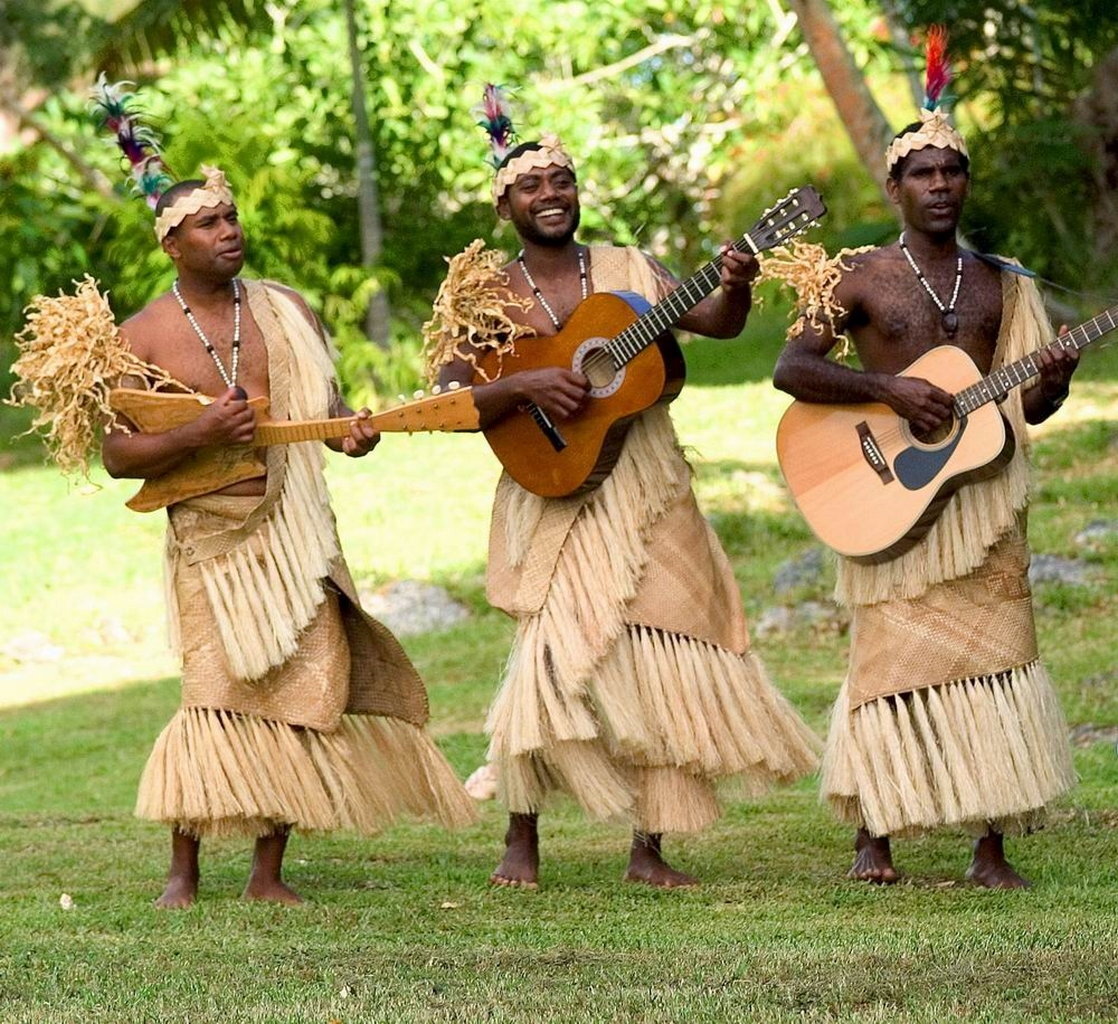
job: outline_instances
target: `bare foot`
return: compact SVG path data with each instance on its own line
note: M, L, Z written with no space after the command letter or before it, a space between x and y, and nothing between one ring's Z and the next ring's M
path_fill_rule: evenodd
M664 860L661 851L661 835L657 834L634 832L628 867L623 877L624 881L641 883L660 888L693 888L699 885L698 879L673 868Z
M197 894L198 884L198 877L179 876L173 875L169 877L163 893L154 902L154 907L158 909L184 909L193 905Z
M966 878L976 885L989 888L1008 889L1026 888L1030 886L1030 882L1017 873L1007 860L1004 853L1003 835L990 829L986 836L976 840L972 862L966 872Z
M289 830L285 825L269 835L258 838L255 843L251 870L242 898L251 901L266 901L289 905L299 905L304 901L297 893L283 882L281 875L283 858L289 836Z
M878 884L894 884L900 876L892 864L890 842L887 836L876 837L871 835L864 829L858 829L855 841L856 857L846 877Z
M291 906L299 905L304 902L301 896L283 882L275 879L258 879L254 876L251 876L242 895L242 899L249 901L265 901L278 903Z
M172 830L172 844L171 859L167 882L164 891L154 902L154 906L159 909L183 909L191 906L194 902L197 894L200 876L199 861L200 840L177 830Z
M538 846L538 815L513 813L509 817L509 823L505 838L506 846L503 858L489 878L490 885L535 890L538 886L539 857Z

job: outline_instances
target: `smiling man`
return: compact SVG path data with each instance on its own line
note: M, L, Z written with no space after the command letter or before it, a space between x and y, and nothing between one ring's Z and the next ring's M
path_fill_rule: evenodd
M423 727L427 717L426 693L414 667L389 631L362 611L339 546L323 473L322 446L306 443L270 446L258 474L174 503L168 509L166 568L171 627L182 657L182 705L157 740L140 783L136 813L172 827L171 866L158 907L181 908L194 903L199 883L199 847L203 837L236 835L256 840L245 898L292 904L301 899L282 879L282 862L290 830L351 829L369 834L404 812L456 825L473 817L469 799ZM169 186L156 205L156 234L179 275L172 288L123 324L121 329L136 357L165 371L194 392L217 397L194 421L159 432L141 433L122 422L105 435L102 460L113 477L156 478L185 463L200 449L251 444L256 419L247 399L267 397L274 418L298 420L353 415L338 395L328 337L299 294L275 284L241 279L245 240L233 197L222 172L209 168L205 178ZM368 454L379 441L363 409L334 449L356 458Z
M1012 391L1000 407L1018 441L1015 457L998 475L958 489L923 540L899 557L873 565L839 558L838 598L853 609L851 662L834 712L824 760L823 794L840 819L857 827L852 877L884 884L896 881L889 836L914 836L940 826L962 827L977 837L967 877L982 887L1015 888L1028 884L1005 859L1003 834L1028 831L1042 820L1044 808L1074 783L1064 720L1037 650L1029 583L1025 524L1028 484L1026 423L1039 423L1054 413L1066 395L1078 358L1073 350L1039 353L1037 379ZM953 395L927 378L896 375L936 346L956 346L966 352L984 375L1049 343L1051 330L1032 279L1010 262L961 249L956 234L970 180L966 144L941 111L931 109L899 133L887 150L888 192L904 223L898 242L832 262L839 275L824 316L799 320L774 372L774 384L802 401L821 403L884 403L921 437L952 421ZM845 332L853 341L862 369L854 370L826 357ZM872 495L865 495L864 515L874 515Z
M518 620L516 639L489 721L490 753L510 815L503 857L490 879L494 885L535 888L539 874L538 816L553 792L569 792L590 817L630 822L633 832L625 880L666 888L694 885L695 878L669 865L661 850L662 833L698 831L718 817L717 781L737 777L751 791L806 775L815 765L815 739L771 683L750 647L740 594L728 559L699 511L666 404L657 404L634 418L614 468L596 490L569 497L539 498L503 474L495 497L488 569L488 599ZM625 291L656 303L677 285L667 270L637 248L578 243L580 206L574 164L556 137L513 148L498 167L492 190L498 214L514 226L523 249L513 261L479 269L481 289L470 288L462 257L456 257L436 308L445 314L430 332L442 383L469 382L485 428L525 402L535 403L562 429L589 401L587 377L563 365L516 371L514 357L495 381L474 380L477 357L521 334L519 349L559 333L579 303L593 292ZM679 322L688 330L722 339L739 334L749 313L756 259L725 248L719 287ZM479 309L503 311L465 329L444 313L455 307L475 318Z

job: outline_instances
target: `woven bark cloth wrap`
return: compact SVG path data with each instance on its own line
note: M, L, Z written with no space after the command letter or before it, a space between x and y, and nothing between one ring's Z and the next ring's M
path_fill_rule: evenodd
M1019 442L1013 462L998 478L963 487L922 542L895 562L869 567L841 561L840 594L854 607L849 671L834 710L824 758L821 795L840 819L877 835L913 836L941 826L958 826L980 835L992 826L1004 833L1021 833L1042 823L1046 805L1075 785L1065 722L1048 675L1038 657L1030 589L1024 512L1028 487L1024 419L1019 388L1001 406ZM1003 318L995 365L1019 359L1048 340L1049 326L1032 281L1005 272Z
M330 589L341 595L342 618L352 657L348 691L342 695L339 711L390 715L420 725L428 719L428 707L423 683L397 641L386 628L361 610L352 580L342 559L324 478L321 444L303 443L268 447L266 492L260 499L205 496L175 505L169 511L165 573L172 644L197 671L204 693L188 687L188 702L239 710L256 707L269 685L258 686L259 694L248 701L257 682L271 682L270 674L292 659ZM334 380L329 347L290 298L259 282L246 282L250 310L263 334L268 348L270 409L275 418L307 419L326 415ZM317 721L288 719L277 705L270 717L319 728L332 727L326 707L338 703L333 697L314 713ZM228 703L215 705L219 691ZM298 700L292 707L315 707Z
M432 819L450 827L474 820L473 803L422 726L428 715L424 686L400 645L386 628L363 612L339 549L324 484L319 445L274 446L268 450L268 487L264 497L205 496L171 507L167 553L168 597L183 659L182 706L158 738L141 779L135 813L195 836L270 834L283 825L310 832L347 828L371 834L402 815ZM268 343L272 408L277 415L301 418L324 414L332 380L325 342L280 291L249 283L250 309Z
M633 421L616 467L596 491L570 499L542 499L525 491L505 475L498 486L491 529L488 591L491 602L521 620L503 683L489 716L490 756L500 767L504 797L513 811L535 811L548 791L567 788L593 817L629 817L651 832L702 829L718 815L711 779L739 775L751 791L810 771L815 765L813 737L764 676L764 669L751 652L740 595L727 558L699 511L691 490L691 472L678 445L666 408L656 406ZM590 250L594 290L630 290L659 300L665 288L640 251L598 246Z

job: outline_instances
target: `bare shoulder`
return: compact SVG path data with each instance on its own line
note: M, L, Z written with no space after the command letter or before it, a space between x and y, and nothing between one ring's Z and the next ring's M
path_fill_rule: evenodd
M160 364L164 346L181 316L181 312L170 293L164 293L127 319L120 326L121 333L136 356L147 362Z

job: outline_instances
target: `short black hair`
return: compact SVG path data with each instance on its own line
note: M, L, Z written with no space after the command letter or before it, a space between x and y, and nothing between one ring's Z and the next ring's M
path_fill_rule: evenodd
M909 153L895 162L889 172L889 177L898 181L902 178ZM899 139L908 134L920 131L923 127L923 122L917 121L909 124L896 133L892 141ZM959 156L964 171L969 177L969 166L970 162L968 156L956 150Z

